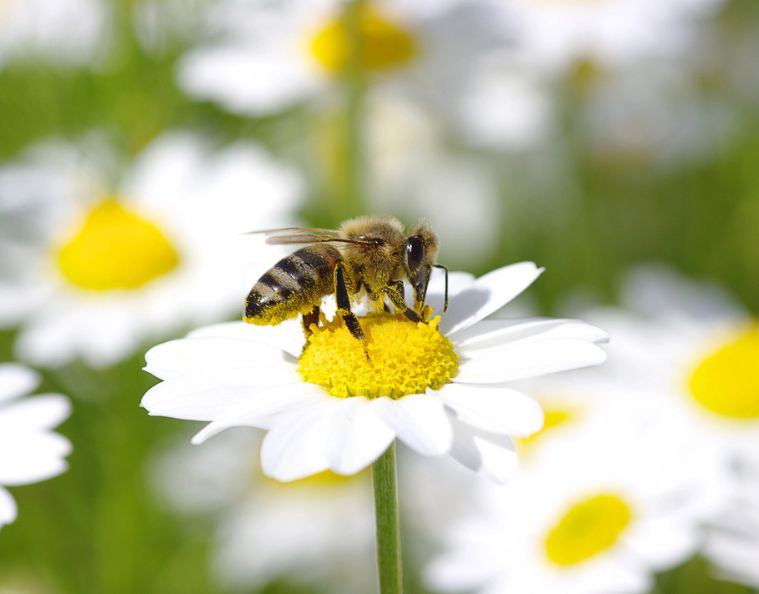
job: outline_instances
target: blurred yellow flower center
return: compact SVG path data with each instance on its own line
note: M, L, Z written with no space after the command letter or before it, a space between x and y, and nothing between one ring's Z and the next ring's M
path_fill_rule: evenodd
M360 49L360 66L365 70L374 72L387 70L408 64L414 58L417 52L416 43L411 33L405 29L402 24L395 22L379 12L372 3L361 3L359 7L357 44ZM348 68L351 43L350 35L344 19L335 19L327 24L317 32L311 40L309 49L312 55L323 68L333 74L340 74Z
M179 254L161 230L155 224L123 206L115 199L108 199L99 203L85 216L81 226L66 243L61 246L55 255L58 268L67 281L78 288L91 291L105 291L137 289L176 268L179 262Z
M400 315L382 313L365 316L359 320L365 335L365 340L357 340L346 327L340 316L320 327L310 336L301 356L298 370L304 381L320 385L335 397L364 396L368 398L386 396L396 399L412 394L424 393L427 388L438 389L450 381L458 371L458 358L451 342L437 330L441 318L437 317L427 323L415 323Z
M327 470L301 479L285 483L278 481L260 473L259 480L274 487L286 490L293 490L293 487L311 490L329 490L338 489L356 481L358 476L364 475L352 475L346 476L337 474Z
M545 540L545 554L549 561L560 566L572 566L584 562L613 547L632 520L632 511L630 505L623 499L617 495L609 493L603 493L575 502L565 513L558 522L549 532Z
M759 420L759 323L754 325L701 361L690 378L689 385L691 395L702 406L708 410L721 416L739 420Z
M527 437L519 438L518 442L520 446L528 450L534 448L536 444L540 442L547 433L551 433L554 429L574 420L576 416L576 412L568 409L554 408L555 409L544 408L544 423L541 430Z

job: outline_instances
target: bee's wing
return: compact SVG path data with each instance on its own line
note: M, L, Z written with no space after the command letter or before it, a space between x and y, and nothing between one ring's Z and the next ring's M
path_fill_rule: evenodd
M342 237L340 231L336 230L319 228L292 227L288 228L270 229L248 232L248 234L259 234L266 235L266 243L273 245L308 244L329 242L359 244L367 244L368 242L355 239L350 239Z

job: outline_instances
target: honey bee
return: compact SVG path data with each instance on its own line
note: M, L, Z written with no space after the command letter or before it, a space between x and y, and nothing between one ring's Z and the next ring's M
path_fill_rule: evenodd
M438 240L431 228L422 222L415 225L407 236L402 225L396 218L385 216L366 216L344 221L338 230L311 228L287 228L253 232L266 234L268 244L304 244L306 245L279 261L256 282L246 298L244 321L259 325L276 325L301 314L304 332L308 338L313 324L318 324L322 299L334 293L337 304L337 312L355 339L364 339L364 332L350 305L366 296L375 310L389 311L388 302L411 321L418 322L425 318L426 294L433 266L445 270L445 311L448 303L448 269L435 262L438 252ZM404 279L413 287L415 306L409 308L404 296Z

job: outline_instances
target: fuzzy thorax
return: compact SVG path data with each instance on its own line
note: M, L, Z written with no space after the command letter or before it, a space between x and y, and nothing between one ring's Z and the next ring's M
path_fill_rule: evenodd
M453 378L458 370L459 360L452 343L437 330L441 318L437 317L427 323L415 323L400 315L379 312L359 319L365 334L364 341L353 337L340 317L319 327L312 326L313 333L309 338L300 359L298 370L304 381L322 386L332 395L338 397L363 396L369 398L387 396L396 399L412 394L424 393L428 388L439 389Z

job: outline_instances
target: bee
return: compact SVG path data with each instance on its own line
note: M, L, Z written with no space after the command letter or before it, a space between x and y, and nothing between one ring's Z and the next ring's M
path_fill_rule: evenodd
M305 246L282 259L258 279L246 298L244 321L259 325L276 325L301 314L305 337L311 334L311 326L319 323L320 307L325 296L335 294L338 313L355 339L364 339L364 332L350 305L366 296L375 311L389 311L388 302L411 321L417 322L425 320L426 294L433 266L445 270L445 311L448 303L448 269L436 263L438 241L436 235L428 225L418 222L407 235L398 219L387 216L366 216L345 221L337 230L314 228L286 228L254 232L268 235L266 242L270 244L305 244ZM414 308L409 307L404 296L404 281L409 281L414 293Z

